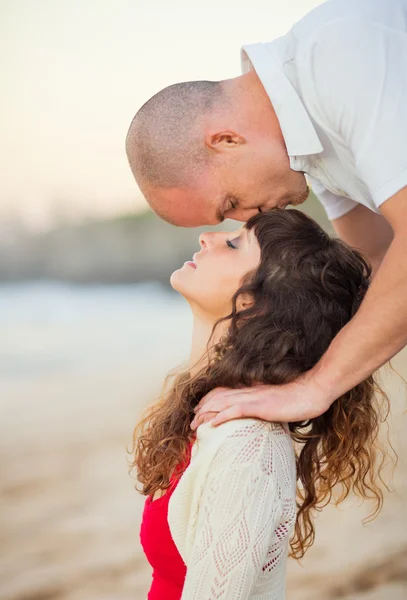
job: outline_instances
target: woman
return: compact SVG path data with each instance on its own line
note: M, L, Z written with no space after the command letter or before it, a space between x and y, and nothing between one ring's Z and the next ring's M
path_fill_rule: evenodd
M196 405L214 387L232 387L286 383L312 367L324 352L335 335L355 314L370 283L370 267L362 256L337 239L331 239L317 224L298 210L277 210L255 216L236 233L217 232L200 235L201 250L170 277L172 286L186 298L192 310L194 322L190 366L172 381L162 399L135 430L135 465L146 499L140 538L154 572L149 600L204 600L221 598L225 600L279 600L285 598L285 571L289 545L293 556L300 559L314 540L312 513L330 501L335 484L342 486L340 501L352 490L376 501L374 516L381 509L382 495L376 482L380 469L375 458L375 444L380 417L373 395L377 388L371 376L334 403L328 412L310 422L280 424L251 419L234 420L215 428L208 423L199 426L195 439L190 427Z

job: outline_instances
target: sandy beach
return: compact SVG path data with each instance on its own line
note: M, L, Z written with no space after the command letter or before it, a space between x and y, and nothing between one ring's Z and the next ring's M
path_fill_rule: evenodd
M86 291L79 301L73 292L48 290L49 308L41 300L44 290L0 291L2 341L0 345L1 388L0 485L0 596L1 600L143 600L149 585L150 570L139 545L138 532L144 499L134 489L134 482L129 475L126 447L131 441L132 428L142 407L158 393L164 374L186 356L189 333L189 316L183 304L162 293L124 291L122 296L99 290L97 309ZM324 600L344 598L351 600L400 600L407 597L407 436L406 391L402 382L392 372L382 374L391 399L392 413L390 420L391 440L400 458L393 476L393 492L385 492L384 510L375 521L364 526L360 521L369 514L369 507L350 497L339 509L329 505L317 518L317 541L300 564L289 560L287 600ZM403 351L393 362L395 368L407 377L407 351ZM158 336L163 322L168 324L164 338ZM50 309L56 302L59 297L59 313ZM62 316L60 308L62 296L66 299ZM152 310L158 316L154 323L150 318ZM25 323L21 317L24 309L27 314Z

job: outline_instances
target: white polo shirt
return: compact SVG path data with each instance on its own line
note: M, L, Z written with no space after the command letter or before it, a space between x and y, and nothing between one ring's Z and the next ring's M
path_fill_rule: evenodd
M308 180L331 220L346 214L359 203L376 212L383 203L407 184L407 0L330 0L315 9L298 22L286 35L271 42L242 46L242 68L244 73L254 68L268 94L278 118L285 141L292 169L305 172Z

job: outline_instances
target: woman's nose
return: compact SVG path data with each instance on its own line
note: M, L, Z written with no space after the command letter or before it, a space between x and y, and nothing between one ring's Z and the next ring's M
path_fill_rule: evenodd
M213 234L213 232L203 232L199 237L199 242L202 249L203 249L207 248L210 244L211 237Z
M213 231L207 232L202 233L199 237L199 242L202 249L210 249L215 250L221 246L225 242L225 238L228 236L228 232L224 231Z

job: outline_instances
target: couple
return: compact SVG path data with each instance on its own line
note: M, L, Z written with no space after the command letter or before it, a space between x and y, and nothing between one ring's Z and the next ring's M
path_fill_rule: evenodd
M210 233L200 236L201 251L171 277L172 286L186 298L195 316L190 363L186 371L169 380L160 402L136 429L134 462L146 501L140 537L154 573L149 600L283 600L286 556L301 557L314 540L313 513L329 501L334 487L345 496L350 490L375 501L375 515L382 505L375 451L381 412L374 396L378 389L372 374L407 343L407 155L407 6L405 0L330 0L309 13L286 35L269 43L243 47L242 76L219 82L199 81L173 85L159 92L138 111L127 136L127 155L139 187L157 215L181 227L216 223L228 217L247 223L234 234ZM301 204L308 195L307 180L324 206L340 239L330 239L316 223L295 209L283 210L289 204Z

